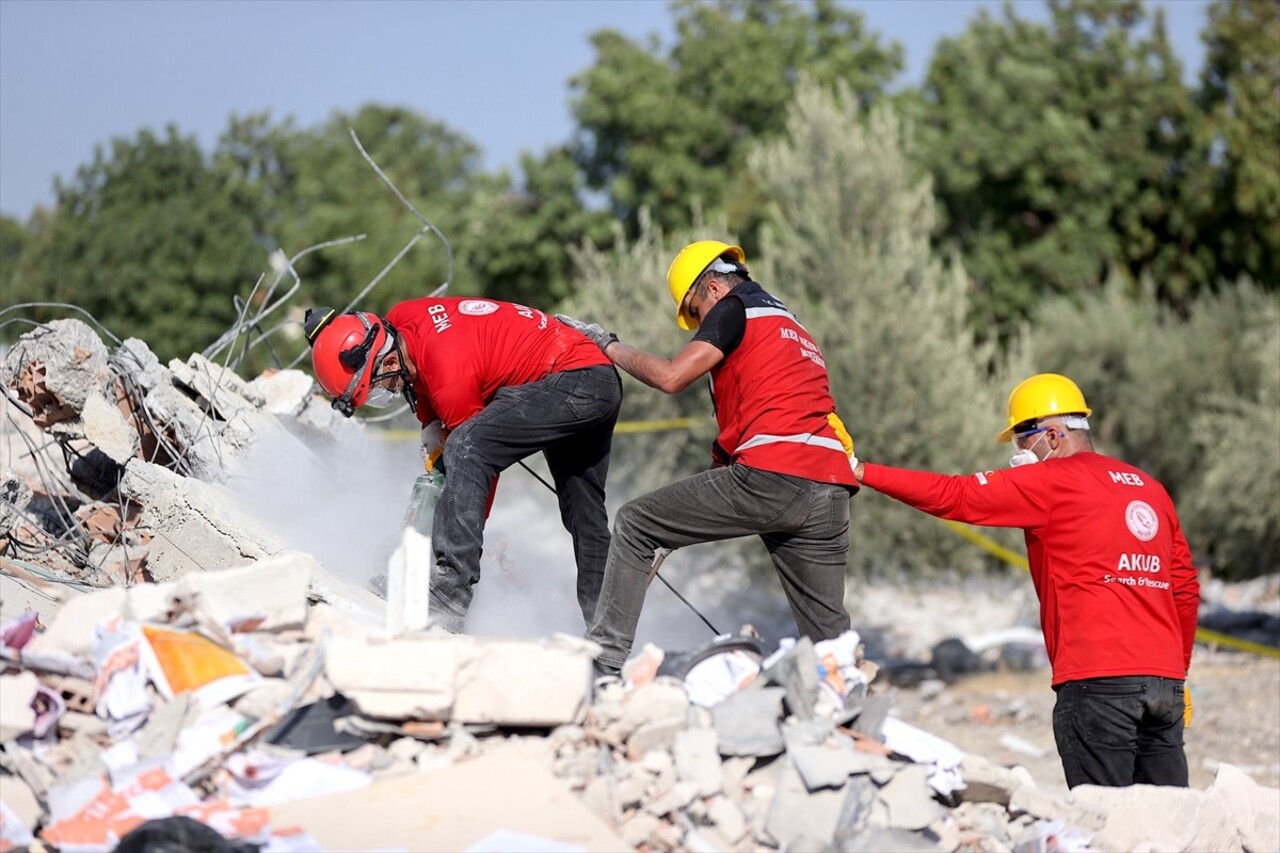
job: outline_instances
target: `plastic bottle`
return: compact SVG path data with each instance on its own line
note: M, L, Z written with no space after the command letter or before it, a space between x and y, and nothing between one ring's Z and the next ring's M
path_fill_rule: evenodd
M435 509L444 486L444 474L438 470L432 470L419 475L414 482L408 507L405 514L403 527L411 527L421 534L428 537L432 536Z

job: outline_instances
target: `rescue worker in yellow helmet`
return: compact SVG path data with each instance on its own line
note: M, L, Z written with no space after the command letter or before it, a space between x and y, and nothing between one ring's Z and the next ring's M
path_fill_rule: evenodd
M1190 717L1190 694L1184 682L1190 663L1198 615L1199 583L1174 505L1162 485L1149 474L1094 450L1088 418L1092 412L1078 386L1066 376L1044 372L1023 381L1009 394L1007 424L995 439L1013 443L1012 470L955 477L859 462L854 467L860 483L935 516L973 524L1024 529L1032 579L1040 601L1041 624L1057 696L1052 725L1068 786L1189 785L1182 733Z
M642 382L671 395L707 374L720 433L711 448L711 469L630 501L617 512L599 605L587 636L602 647L596 671L605 674L618 672L630 652L648 584L662 559L672 550L699 543L758 534L771 557L800 632L816 641L839 636L851 626L844 602L850 496L857 491L851 465L853 444L836 412L820 347L785 305L751 279L741 247L709 239L685 246L671 264L666 278L679 328L696 333L671 359L623 343L599 326L560 316L561 320L591 336L614 364Z

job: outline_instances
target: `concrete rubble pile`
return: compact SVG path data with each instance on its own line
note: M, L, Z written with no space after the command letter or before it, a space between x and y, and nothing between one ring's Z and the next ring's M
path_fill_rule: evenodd
M298 370L273 371L249 382L198 354L162 365L143 340L127 339L110 351L89 325L74 318L46 323L21 336L4 356L0 374L12 423L20 412L40 431L41 445L24 435L36 474L0 470L0 556L19 561L29 559L87 587L172 579L190 571L222 568L277 553L282 548L269 532L239 511L222 488L256 442L271 437L312 447L330 440L335 433L359 427L335 414L322 399L312 394L312 378Z
M62 605L44 628L31 613L3 624L0 666L0 849L112 850L133 829L191 817L227 838L272 850L520 849L536 840L546 849L753 850L1271 850L1280 845L1280 795L1226 764L1209 790L1075 788L1071 793L1042 789L1022 767L1001 767L896 719L854 632L826 642L786 641L762 660L743 638L722 639L689 655L646 646L628 664L623 679L591 682L595 645L575 637L511 640L417 631L391 635L308 595L315 560L304 553L284 552L240 567L79 595Z
M144 833L217 832L216 843L267 850L890 850L894 851L1280 850L1280 793L1223 764L1209 790L1041 788L1024 768L999 766L899 720L856 631L821 643L787 640L768 651L747 631L689 651L644 646L625 666L622 679L592 680L596 645L572 636L517 640L444 634L406 616L405 600L383 601L334 580L312 555L285 549L236 511L219 483L263 434L327 431L331 414L289 370L247 382L198 356L162 368L140 341L126 341L111 354L84 323L58 320L23 337L4 360L4 381L40 428L73 451L61 495L11 475L0 495L13 541L79 541L43 525L41 507L78 500L77 509L124 508L80 557L56 563L0 554L0 852L20 848L78 851L145 849ZM388 572L424 551L423 541L410 529Z

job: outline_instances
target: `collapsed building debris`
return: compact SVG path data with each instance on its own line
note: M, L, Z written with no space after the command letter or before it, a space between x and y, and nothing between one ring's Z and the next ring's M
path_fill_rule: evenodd
M763 659L737 647L706 658L681 679L659 673L665 652L649 645L629 663L624 678L591 683L594 646L580 639L500 640L418 631L392 637L308 596L313 558L290 551L221 572L190 572L174 582L93 591L68 601L42 631L31 614L5 623L0 658L10 669L0 684L0 850L34 844L61 850L108 850L148 820L193 817L230 839L275 850L510 849L536 841L549 849L752 850L1262 850L1280 845L1280 795L1226 764L1209 790L1075 788L1069 793L1040 787L1023 768L999 766L892 716L890 703L873 689L877 668L861 658L856 632L825 643L787 642Z

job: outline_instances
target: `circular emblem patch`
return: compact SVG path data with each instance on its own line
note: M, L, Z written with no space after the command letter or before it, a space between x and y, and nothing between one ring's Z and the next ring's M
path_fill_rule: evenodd
M486 300L464 300L459 305L458 310L464 314L476 316L481 316L490 314L498 310L499 306L494 302Z
M1151 540L1157 535L1159 528L1159 520L1156 511L1146 502L1139 500L1134 500L1129 503L1125 511L1126 524L1131 533L1140 540L1146 542Z

